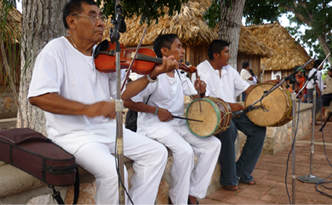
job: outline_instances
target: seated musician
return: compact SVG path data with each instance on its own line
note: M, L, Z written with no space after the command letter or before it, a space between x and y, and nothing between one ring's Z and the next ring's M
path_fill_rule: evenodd
M34 70L28 96L31 104L37 106L45 111L48 137L67 151L75 156L76 163L96 177L96 188L95 203L100 204L118 204L119 200L118 187L118 177L115 158L111 153L115 153L116 123L114 119L116 114L115 103L111 99L116 97L116 73L102 73L96 70L93 55L95 44L102 40L104 26L102 13L94 0L70 0L63 9L63 23L69 35L51 40L39 54L35 63ZM135 204L154 204L157 195L158 189L167 161L167 149L159 143L134 132L123 129L124 155L134 161L133 166L135 173L131 181L130 196ZM150 80L145 76L136 81L129 83L122 95L122 99L129 99L146 87ZM176 69L179 64L170 57L164 59L162 65L156 67L149 75L153 80L161 73ZM122 71L122 76L125 76L125 71ZM127 179L125 170L125 180Z
M265 137L266 129L267 128L258 126L250 121L246 114L239 115L241 116L233 118L229 128L227 130L216 135L222 143L222 147L219 158L219 162L221 166L220 182L225 189L233 191L238 190L238 184L239 182L251 185L256 184L251 174L261 153ZM233 111L237 111L245 109L245 107L235 102L235 97L243 92L247 93L252 87L242 79L238 72L228 64L230 58L229 43L221 40L215 40L209 45L208 52L209 60L200 63L197 68L199 77L207 83L206 90L206 96L219 98L227 102ZM240 157L235 164L235 146L234 144L238 134L238 129L248 137ZM193 73L192 78L192 82L197 77Z
M170 186L169 194L171 203L176 204L198 203L196 198L204 198L206 194L218 157L221 146L220 141L213 136L205 138L200 138L191 133L184 120L172 117L175 116L182 116L184 113L184 95L199 97L196 90L200 90L203 94L205 91L205 83L198 79L193 85L187 77L178 70L175 70L159 75L155 83L151 83L141 92L129 101L125 101L125 106L132 110L140 112L138 116L137 127L137 132L145 135L149 138L156 140L163 144L171 150L173 154L173 165L171 169L172 182ZM173 55L175 59L179 61L184 58L185 51L182 46L181 42L176 34L167 34L158 36L154 43L154 51L158 57L166 57ZM195 166L194 162L194 154L199 158Z

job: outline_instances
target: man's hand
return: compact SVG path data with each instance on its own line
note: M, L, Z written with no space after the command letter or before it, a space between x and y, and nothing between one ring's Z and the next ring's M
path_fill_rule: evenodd
M169 121L173 119L172 114L167 110L162 108L158 108L158 110L157 114L160 121L165 122Z
M163 63L160 65L155 67L149 75L152 79L156 79L158 75L162 73L166 73L174 70L179 68L179 64L176 60L175 61L173 56L168 56L170 57L163 57Z
M85 115L89 117L105 116L103 117L108 118L114 119L116 115L115 107L115 103L114 102L110 102L102 101L103 102L98 102L90 105L86 105L84 111Z
M243 110L247 107L242 106L241 104L235 103L228 103L231 108L232 111L238 111Z
M199 77L195 80L194 85L196 90L200 92L199 94L202 94L206 92L206 83L204 81L200 80L200 77Z

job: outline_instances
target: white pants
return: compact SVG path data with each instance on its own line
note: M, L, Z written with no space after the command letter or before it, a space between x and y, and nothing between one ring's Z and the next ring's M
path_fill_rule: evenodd
M213 136L205 138L200 138L192 134L189 130L186 124L175 125L171 125L162 122L155 124L147 133L147 136L160 142L169 148L173 154L173 165L171 169L172 181L171 187L169 191L169 195L173 204L187 204L188 200L188 195L194 196L200 198L204 198L211 180L212 175L216 165L221 147L221 141ZM195 166L194 162L194 156L195 155L199 158Z
M123 130L124 146L124 155L134 161L133 165L134 173L131 183L131 188L129 192L132 199L135 204L154 204L157 195L159 184L167 162L167 149L161 144L146 137L125 129ZM98 143L91 142L80 147L74 155L76 159L76 163L96 177L96 188L97 190L95 200L97 204L118 204L118 177L115 164L115 157L110 153L114 153L115 147L115 143ZM125 180L127 180L127 172L125 168ZM130 205L130 200L126 202Z

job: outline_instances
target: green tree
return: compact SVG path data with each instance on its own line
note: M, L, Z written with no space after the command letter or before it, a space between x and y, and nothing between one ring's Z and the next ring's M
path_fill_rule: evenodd
M317 53L319 58L325 58L332 50L332 5L330 0L309 0L311 1L303 0L247 0L244 9L244 16L247 24L257 24L261 23L265 20L269 22L276 21L281 14L289 12L295 15L294 16L289 16L290 21L298 23L296 27L288 28L292 35L297 35L299 39L297 40L302 40L306 45L314 49L315 53ZM300 25L306 25L308 28L303 35L298 34L298 29ZM315 45L317 39L319 43L319 46ZM332 65L332 57L328 60Z
M211 6L207 10L204 14L204 18L209 26L213 28L219 24L218 39L221 39L230 42L229 50L230 48L231 58L229 64L237 70L237 60L238 46L241 28L242 23L241 22L242 17L243 13L243 9L245 4L245 0L212 0Z

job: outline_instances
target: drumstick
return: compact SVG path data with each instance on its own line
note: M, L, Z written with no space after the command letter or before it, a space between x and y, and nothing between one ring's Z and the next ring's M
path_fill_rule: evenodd
M204 122L201 120L199 120L187 118L178 116L174 116L172 115L173 118L183 119L191 121Z
M201 102L200 89L200 85L198 85L198 92L199 102L200 112L202 112L201 106ZM197 78L199 78L198 74L198 70L196 70L196 74Z

